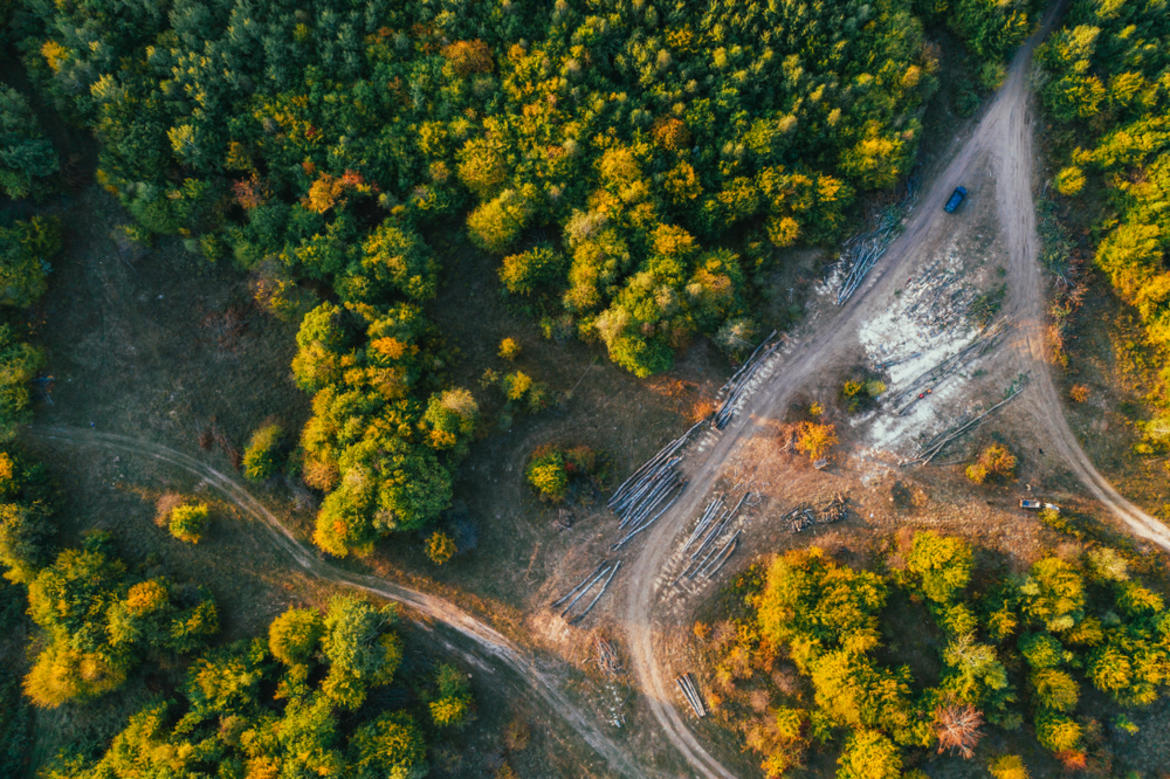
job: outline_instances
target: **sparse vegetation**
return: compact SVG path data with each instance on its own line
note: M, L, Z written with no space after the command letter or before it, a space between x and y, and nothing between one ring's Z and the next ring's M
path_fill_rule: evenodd
M607 473L607 458L588 446L561 448L551 445L544 445L535 450L530 457L525 473L529 484L541 497L557 503L565 499L574 485L585 487L597 486Z
M848 379L842 385L840 394L848 413L855 413L872 407L877 398L887 391L887 386L881 379L860 377Z
M6 453L0 460L0 470L5 471L1 486L6 502L3 506L4 521L0 528L0 549L7 579L27 586L28 615L40 631L31 649L35 659L23 682L24 694L37 706L50 708L100 697L123 686L130 672L148 655L169 656L200 651L218 630L218 613L214 602L202 588L176 585L161 576L148 577L129 570L115 552L113 538L107 533L89 532L80 547L54 548L55 530L44 502L48 499L38 470Z
M247 765L250 776L266 776L289 770L301 775L340 775L371 779L375 777L420 777L427 772L427 735L418 718L429 708L420 699L395 696L406 703L362 706L380 690L401 685L402 643L394 628L394 609L379 609L355 598L333 598L324 614L313 609L293 608L274 619L267 640L240 641L205 654L191 664L187 681L168 700L152 702L131 716L125 727L95 759L81 754L61 755L45 773L49 779L152 776L209 772L220 775ZM465 676L452 666L439 666L429 709L439 704L444 724L458 724L472 703Z
M1170 107L1166 91L1153 86L1165 79L1170 59L1170 24L1160 2L1125 3L1115 8L1082 0L1072 4L1060 27L1036 53L1046 76L1040 95L1050 126L1048 135L1061 169L1054 180L1058 193L1071 200L1069 211L1083 217L1085 233L1093 236L1094 261L1142 323L1147 344L1156 356L1146 397L1154 410L1148 423L1158 429L1170 415L1170 359L1170 328L1167 316L1170 271L1161 260L1167 250L1166 194L1170 189L1170 141L1162 122ZM1164 446L1167 441L1148 435L1152 446Z

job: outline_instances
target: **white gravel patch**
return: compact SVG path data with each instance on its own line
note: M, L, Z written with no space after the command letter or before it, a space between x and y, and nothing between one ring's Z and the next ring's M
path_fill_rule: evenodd
M889 377L886 398L893 398L916 378L958 352L975 339L978 331L964 320L962 305L950 305L951 296L962 287L956 285L962 272L961 262L953 249L924 273L924 277L913 278L883 312L867 321L859 330L858 337L869 363L883 370ZM952 374L925 398L916 402L903 416L896 416L887 403L868 427L872 449L904 453L911 441L924 439L954 420L965 382L962 374Z

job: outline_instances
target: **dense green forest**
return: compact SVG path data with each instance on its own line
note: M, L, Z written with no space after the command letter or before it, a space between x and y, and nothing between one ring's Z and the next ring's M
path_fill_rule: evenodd
M133 236L178 235L213 262L231 262L253 275L257 299L277 315L301 321L293 375L313 399L313 414L300 439L303 479L325 493L314 541L330 553L366 552L383 534L425 526L450 504L453 468L476 429L480 404L447 377L453 353L427 318L441 288L443 265L428 239L455 228L499 260L496 283L540 321L547 335L600 342L614 361L641 376L669 368L675 351L702 334L734 356L766 326L753 313L758 280L778 262L780 248L835 241L860 193L891 188L906 174L918 146L922 103L934 91L940 50L925 38L923 24L948 25L969 48L984 86L995 86L1005 56L1030 29L1028 4L990 0L769 3L536 2L293 3L28 0L8 5L7 37L63 116L92 129L100 144L97 178L134 216ZM31 128L3 159L6 186L19 193L57 165ZM503 388L510 400L541 408L548 398L509 375Z
M1160 411L1144 425L1148 440L1161 447L1170 446L1170 8L1164 0L1141 2L1086 2L1073 2L1062 27L1037 53L1046 77L1039 94L1054 132L1049 134L1061 167L1054 182L1058 192L1088 210L1097 266L1105 272L1122 300L1134 307L1156 357L1151 363L1158 382L1147 395Z
M465 721L471 702L466 676L453 666L438 665L429 676L418 672L402 681L396 677L404 656L391 607L377 608L355 598L335 597L323 614L313 609L291 608L271 622L268 638L240 642L205 654L190 665L186 682L175 698L149 704L133 716L101 757L63 756L44 776L64 779L165 776L270 777L315 776L409 779L427 774L427 737Z
M696 625L696 632L715 666L711 704L761 758L764 772L774 777L804 763L814 751L837 756L837 777L896 777L920 762L929 748L972 758L984 736L1022 729L1054 757L1045 770L1092 768L1098 775L1121 775L1110 746L1138 730L1128 715L1163 698L1170 675L1170 616L1163 599L1131 574L1125 556L1110 547L1094 546L1077 558L1046 556L1036 561L1025 576L1012 577L993 570L977 571L975 551L963 540L924 531L893 545L873 571L842 565L816 547L790 551L752 569L736 585L745 607L741 616L717 626ZM1000 755L992 766L1019 763L1019 755Z

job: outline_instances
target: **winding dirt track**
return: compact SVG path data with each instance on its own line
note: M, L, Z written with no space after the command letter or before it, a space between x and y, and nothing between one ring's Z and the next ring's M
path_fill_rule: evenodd
M372 576L347 571L330 564L295 538L279 519L233 478L192 457L159 444L123 435L73 427L35 425L27 429L28 435L42 440L114 450L163 462L200 478L248 516L259 521L279 548L307 574L332 582L362 590L386 599L396 601L416 612L444 624L469 640L480 651L476 652L430 633L448 649L483 670L492 670L484 661L485 656L509 668L575 732L608 763L610 770L624 776L638 776L643 774L628 757L626 751L607 736L561 692L556 680L541 668L535 657L495 630L445 599Z
M939 244L953 224L940 207L954 187L990 162L996 174L996 195L1008 252L1012 292L1008 311L1023 334L1014 358L1034 378L1027 394L1042 434L1068 463L1086 488L1138 535L1170 551L1170 530L1126 500L1097 472L1077 442L1064 417L1061 402L1044 358L1044 288L1040 269L1033 196L1033 124L1028 83L1032 50L1051 28L1060 10L1059 4L1050 10L1040 27L1014 57L1004 83L970 137L958 149L941 175L936 176L900 235L846 308L832 312L801 344L783 356L771 382L759 388L701 461L690 465L688 493L651 530L637 558L632 562L620 617L626 628L633 672L666 736L700 776L734 778L733 774L701 746L673 704L671 687L654 647L656 604L661 573L682 533L704 503L729 455L775 410L780 410L823 366L833 364L853 346L858 325L887 305L892 287L913 269L913 261L925 259L920 248Z

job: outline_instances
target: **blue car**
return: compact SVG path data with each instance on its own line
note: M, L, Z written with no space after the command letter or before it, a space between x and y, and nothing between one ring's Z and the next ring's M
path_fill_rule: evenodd
M960 205L964 200L967 194L965 187L959 186L954 191L944 207L944 211L948 213L953 213Z

